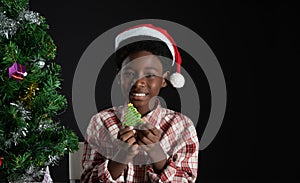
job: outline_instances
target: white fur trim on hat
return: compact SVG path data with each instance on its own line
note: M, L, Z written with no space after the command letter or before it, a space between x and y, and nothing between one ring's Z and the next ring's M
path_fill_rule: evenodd
M115 42L115 50L117 50L121 42L130 38L137 36L147 36L157 38L164 42L168 47L171 53L173 58L172 61L172 66L174 65L175 61L175 53L173 45L169 39L162 33L155 29L143 26L144 27L138 27L131 29L125 31L121 33L116 37Z

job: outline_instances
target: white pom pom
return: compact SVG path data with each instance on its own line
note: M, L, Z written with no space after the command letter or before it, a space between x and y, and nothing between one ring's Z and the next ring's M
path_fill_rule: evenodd
M172 85L176 88L180 88L183 87L185 83L185 79L184 79L183 75L180 75L182 74L175 72L177 73L173 73L170 77L170 81Z
M45 66L45 62L43 61L38 61L37 64L39 68L43 68Z

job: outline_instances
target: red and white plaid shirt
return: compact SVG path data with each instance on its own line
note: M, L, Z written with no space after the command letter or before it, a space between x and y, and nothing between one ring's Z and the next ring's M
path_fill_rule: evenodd
M93 116L87 130L86 139L84 150L82 163L83 165L83 171L81 177L81 182L84 183L107 182L111 183L116 182L138 183L143 182L170 182L174 183L195 182L197 176L198 166L199 143L196 131L193 122L183 114L161 107L159 103L155 109L145 116L151 124L162 131L162 136L160 144L167 156L167 164L160 174L156 174L153 169L151 163L143 163L139 165L133 162L128 163L127 167L117 180L113 180L107 166L110 159L113 159L114 154L117 150L118 142L121 141L117 139L118 132L122 126L122 117L125 109L121 106L117 108L115 107L104 110ZM141 152L134 158L141 162L147 162L147 155L145 152Z

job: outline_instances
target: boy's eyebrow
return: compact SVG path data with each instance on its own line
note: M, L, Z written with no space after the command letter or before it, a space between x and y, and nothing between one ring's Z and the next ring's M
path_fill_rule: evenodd
M129 66L126 66L122 68L122 70L126 70L131 69L133 70L133 68Z
M146 67L143 69L148 70L154 70L158 71L159 69L155 67ZM131 70L129 69L134 70L134 68L130 66L126 66L122 69L125 70Z
M158 71L159 69L155 67L146 67L145 70L154 70Z

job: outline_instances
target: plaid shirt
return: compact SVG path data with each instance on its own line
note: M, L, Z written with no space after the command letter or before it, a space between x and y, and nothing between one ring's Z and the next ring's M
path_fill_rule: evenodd
M145 116L151 124L162 131L162 136L160 144L167 156L167 164L160 174L156 174L153 169L151 163L147 163L147 155L145 152L141 152L135 157L133 161L128 163L127 167L117 180L113 180L108 169L108 165L109 159L113 159L114 154L118 149L118 142L121 142L117 138L118 132L122 126L123 116L125 109L121 106L117 108L115 107L104 110L93 116L87 130L87 132L82 162L83 166L83 171L81 177L81 183L108 182L126 182L130 183L147 182L176 182L180 183L187 182L195 182L197 176L198 164L199 143L196 131L193 122L183 114L161 107L159 103L156 108ZM140 165L133 163L137 160L140 162L145 162Z

